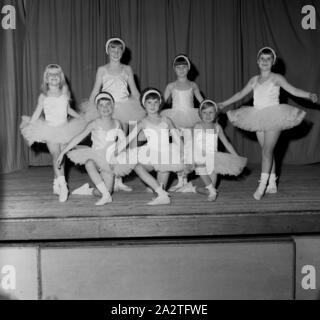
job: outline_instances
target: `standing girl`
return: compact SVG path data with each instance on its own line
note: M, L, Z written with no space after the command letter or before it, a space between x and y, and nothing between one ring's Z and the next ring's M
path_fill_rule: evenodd
M138 176L151 188L157 193L157 197L147 204L154 205L169 204L170 200L169 196L165 190L169 175L172 171L177 172L182 171L185 167L183 163L183 157L180 151L182 147L180 138L178 133L170 119L160 115L160 108L162 100L160 92L155 89L146 89L142 96L141 102L146 111L147 115L144 119L140 120L137 125L129 135L128 140L124 144L119 147L119 151L124 150L124 148L140 134L142 134L147 142L146 144L140 147L130 149L130 153L136 156L138 164L135 169ZM153 170L157 171L157 180L148 172ZM169 143L169 133L172 133L173 143Z
M68 190L65 178L64 166L58 168L57 163L57 159L62 149L64 144L68 143L75 135L82 131L85 126L85 121L81 119L78 113L71 109L69 104L70 96L69 90L66 83L64 74L60 66L56 64L50 64L45 69L43 77L43 82L41 87L42 91L39 97L37 106L31 118L24 116L20 127L22 134L30 146L35 142L41 142L46 143L49 151L53 159L54 179L53 188L53 192L59 196L59 202L65 202L68 197ZM68 115L77 118L68 122ZM44 112L44 119L39 117Z
M189 58L184 55L177 55L174 59L173 66L177 79L173 82L168 84L165 90L164 97L165 101L168 101L171 96L172 100L172 108L162 111L162 115L171 119L177 128L182 129L182 132L185 144L191 144L191 135L187 133L200 119L198 114L198 110L194 108L194 96L201 104L203 98L196 83L188 80L187 76L191 66ZM178 191L191 192L193 188L191 183L187 184L187 178L185 173L182 172L178 174L178 184L170 188L170 191Z
M113 119L114 105L114 100L111 94L105 92L101 92L96 96L95 101L99 117L91 122L80 134L70 141L68 145L63 149L57 161L60 167L65 153L75 164L84 164L91 179L99 191L102 195L101 199L96 203L97 207L113 201L111 195L113 187L115 175L122 176L130 173L135 165L125 164L125 154L123 153L115 159L113 158L117 140L126 139L121 127L119 120ZM81 142L81 141L91 133L92 147L83 147L69 151Z
M208 201L215 201L217 196L216 184L217 182L217 174L230 175L239 175L246 165L247 159L239 156L238 155L233 147L226 137L222 128L217 122L218 108L216 104L211 100L205 100L200 104L199 111L201 121L194 126L194 159L196 172L201 178L205 185L204 193L208 194ZM218 152L218 138L219 138L229 153ZM201 188L196 190L201 193Z
M296 88L289 84L283 76L272 72L272 67L276 61L276 53L271 47L265 47L258 51L257 59L257 63L260 70L260 74L252 78L244 88L229 99L219 104L219 108L223 108L242 99L253 90L254 102L254 107L248 107L228 112L228 117L232 124L242 129L250 131L255 131L262 151L262 172L258 187L253 196L256 200L260 200L263 196L265 192L270 193L277 193L276 176L276 171L274 157L274 149L282 130L294 127L300 124L305 116L305 112L297 108L284 104L279 104L279 95L280 87L295 96L310 99L315 103L317 100L317 95Z
M129 66L121 63L121 59L125 50L125 44L123 40L119 38L111 38L106 43L106 52L109 58L109 62L105 65L99 67L97 71L95 83L90 98L91 104L100 90L109 92L114 97L115 105L114 118L121 122L123 130L127 135L129 121L140 121L145 115L145 111L140 107L139 98L140 95L135 84L132 68ZM115 190L132 191L132 189L124 184L123 184L122 179L116 177L115 182ZM97 117L96 109L94 106L90 109L85 111L90 120ZM128 87L130 90L129 94Z

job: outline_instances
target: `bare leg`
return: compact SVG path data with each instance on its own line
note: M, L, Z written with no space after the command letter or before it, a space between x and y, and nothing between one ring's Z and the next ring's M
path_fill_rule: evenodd
M156 179L154 179L152 175L141 165L139 163L134 170L144 183L151 187L158 195L159 196L147 204L150 205L157 205L170 204L170 199L166 191L164 191Z
M61 165L61 168L58 167L57 161L58 157L60 154L62 149L62 145L61 144L53 143L49 143L48 141L47 146L49 151L52 156L53 162L53 168L55 177L54 182L54 193L59 194L59 201L61 202L65 202L68 198L68 193L69 193L65 178L65 174L64 165Z
M257 131L256 133L258 141L261 147L262 149L264 145L264 139L265 141L264 136L264 131ZM275 164L274 155L272 161L272 166L271 173L275 174L276 173L276 169Z
M157 172L157 179L159 183L163 188L165 190L166 190L167 182L168 184L169 174L171 173L167 172L159 172L161 171Z

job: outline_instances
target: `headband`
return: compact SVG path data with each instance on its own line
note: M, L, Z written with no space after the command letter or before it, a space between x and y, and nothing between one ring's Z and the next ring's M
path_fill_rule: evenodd
M101 99L105 99L110 100L114 105L114 99L112 95L108 92L103 91L99 93L98 93L95 98L94 100L95 104L99 104L98 103Z
M149 89L151 90L147 90L143 95L141 100L142 102L143 107L146 99L146 96L151 93L154 93L158 95L160 100L160 104L161 102L162 101L160 92L154 89Z
M199 115L201 115L202 109L205 103L207 103L212 104L212 105L215 109L216 113L218 113L219 112L217 104L212 100L208 99L206 99L202 101L199 107Z
M105 50L106 48L106 53L109 54L108 49L109 44L114 41L118 41L122 44L123 48L123 51L125 51L125 43L122 39L118 38L110 38L106 43Z
M48 65L47 65L45 69L54 68L62 70L61 66L57 64L50 64Z
M267 49L271 51L273 55L274 59L273 63L274 65L277 58L277 56L274 50L270 47L264 47L260 49L257 55L257 59L258 59L263 50Z
M173 61L173 68L175 64L177 59L182 58L187 62L188 67L189 71L191 69L191 65L190 61L188 57L184 55L179 55L175 57Z

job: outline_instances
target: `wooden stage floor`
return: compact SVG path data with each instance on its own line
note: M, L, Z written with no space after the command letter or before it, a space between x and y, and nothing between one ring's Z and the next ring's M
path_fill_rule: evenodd
M320 233L320 164L304 166L283 166L278 194L265 196L261 201L253 200L252 194L256 187L259 174L258 166L249 165L249 172L236 179L221 179L219 187L219 196L214 204L207 202L205 196L189 193L173 193L171 205L151 207L146 205L153 195L144 191L145 187L136 176L127 177L126 183L134 188L132 193L116 192L113 196L113 203L100 207L93 206L97 198L86 196L71 196L66 203L60 204L57 197L52 194L52 167L35 167L1 176L0 185L0 241L4 241L86 239L176 237L207 237L218 236L315 234ZM69 175L69 186L71 190L90 180L86 173L76 168L71 168ZM200 180L196 179L194 183L201 186Z

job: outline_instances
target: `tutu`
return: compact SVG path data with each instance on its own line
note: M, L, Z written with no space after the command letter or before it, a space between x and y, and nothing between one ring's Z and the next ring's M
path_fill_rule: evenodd
M144 165L151 166L155 171L166 172L179 172L184 170L185 166L183 162L183 157L181 156L179 146L173 143L168 144L168 148L162 149L161 152L154 149L149 148L148 144L143 145L143 146L130 149L130 153L134 156L137 163Z
M128 98L122 101L115 102L113 118L118 120L123 123L127 123L130 121L138 121L144 118L146 114L145 110L141 107L139 101L132 98ZM87 101L82 103L79 107L84 118L88 122L97 119L99 115L95 104L89 101Z
M306 115L305 111L299 109L286 104L280 104L272 106L265 107L261 109L253 107L244 107L236 110L228 111L227 114L230 122L235 126L248 131L258 131L281 130L288 129L296 126L300 124Z
M214 162L212 170L204 163L195 163L195 170L198 175L210 175L214 171L216 174L238 176L242 172L245 167L247 163L247 158L237 156L229 153L219 152L214 152Z
M87 122L82 118L76 119L74 118L68 121L61 125L57 126L50 126L46 120L42 119L38 119L32 123L30 123L31 118L27 116L22 116L22 121L20 127L21 132L24 138L25 138L29 145L31 145L35 142L40 142L44 143L48 142L66 144L74 137L83 131L87 124Z
M185 109L167 109L162 111L160 115L165 116L172 120L176 127L181 128L193 128L196 123L201 121L201 120L198 114L198 110L194 108L189 108Z
M73 150L68 152L67 155L70 160L76 164L83 165L89 160L93 160L99 168L101 170L113 173L117 176L124 176L129 174L134 168L136 164L129 164L127 160L127 153L123 152L115 158L115 163L113 164L108 163L106 159L106 154L107 150L106 148L100 149L96 149L88 147L83 146L79 146Z

